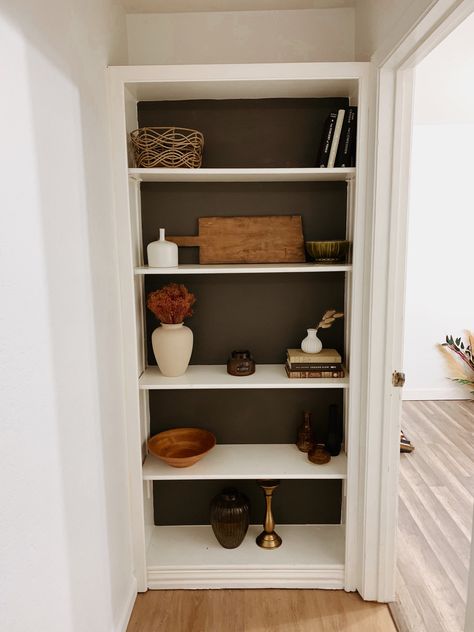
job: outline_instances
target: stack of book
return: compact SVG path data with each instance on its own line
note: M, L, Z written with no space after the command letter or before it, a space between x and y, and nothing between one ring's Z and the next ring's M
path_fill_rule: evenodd
M340 354L334 349L324 349L319 353L315 354L303 352L301 349L288 349L287 352L286 372L289 378L341 378L345 375Z
M336 111L330 113L323 128L316 166L321 168L344 167L355 167L356 153L357 111L357 107L352 106L344 109L342 108Z

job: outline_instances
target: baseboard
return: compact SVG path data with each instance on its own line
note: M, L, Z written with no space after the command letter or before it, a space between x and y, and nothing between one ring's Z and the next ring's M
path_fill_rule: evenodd
M119 619L118 623L116 627L116 632L126 632L131 616L132 611L134 606L137 595L137 582L135 577L133 577L130 585L128 597L125 602L121 617Z
M426 400L467 400L471 399L468 389L463 389L459 387L444 387L446 388L423 389L403 389L402 395L402 399L407 401Z

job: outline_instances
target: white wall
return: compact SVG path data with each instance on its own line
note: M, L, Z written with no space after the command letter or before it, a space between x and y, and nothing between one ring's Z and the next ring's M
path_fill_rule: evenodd
M295 10L283 11L256 11L189 13L131 14L127 16L129 64L183 64L336 61L349 61L354 59L354 25L355 13L353 8L336 9Z
M474 145L474 85L472 80L474 64L474 14L457 29L419 65L416 72L412 170L409 215L408 274L407 281L404 366L407 376L404 399L438 399L468 397L470 393L447 379L449 371L434 344L444 341L445 334L461 335L466 328L474 330L474 293L472 289L472 236L474 232L474 211L472 187L472 149Z
M389 49L397 44L417 21L423 16L430 7L436 4L436 0L356 0L356 39L355 43L356 59L360 61L368 61L376 51L380 52L383 49Z
M126 63L125 17L112 0L17 0L0 0L0 18L2 151L0 155L1 210L0 239L0 472L0 613L1 629L10 632L114 632L121 629L134 595L130 541L119 341L118 295L104 69L107 63Z

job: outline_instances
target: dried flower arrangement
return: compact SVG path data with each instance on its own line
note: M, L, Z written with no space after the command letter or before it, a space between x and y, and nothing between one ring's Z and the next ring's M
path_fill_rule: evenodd
M447 335L445 343L439 345L439 349L443 353L446 360L451 369L453 375L450 379L460 384L467 386L471 389L471 393L474 394L474 332L466 331L468 342L465 344L461 337L454 340L452 336Z
M320 323L314 328L319 331L320 328L325 329L330 328L335 321L335 320L344 316L344 313L338 312L334 309L331 309L326 311L322 317Z
M159 290L149 293L147 299L147 307L161 323L168 324L178 324L183 323L184 319L193 315L192 305L196 302L196 298L184 285L175 283L169 283Z

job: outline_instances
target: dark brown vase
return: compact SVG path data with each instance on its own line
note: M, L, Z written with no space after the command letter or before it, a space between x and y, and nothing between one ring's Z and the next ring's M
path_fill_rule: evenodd
M211 501L210 510L210 520L213 531L220 544L225 548L230 549L237 548L242 542L247 532L249 524L249 503L248 499L234 488L226 488Z

